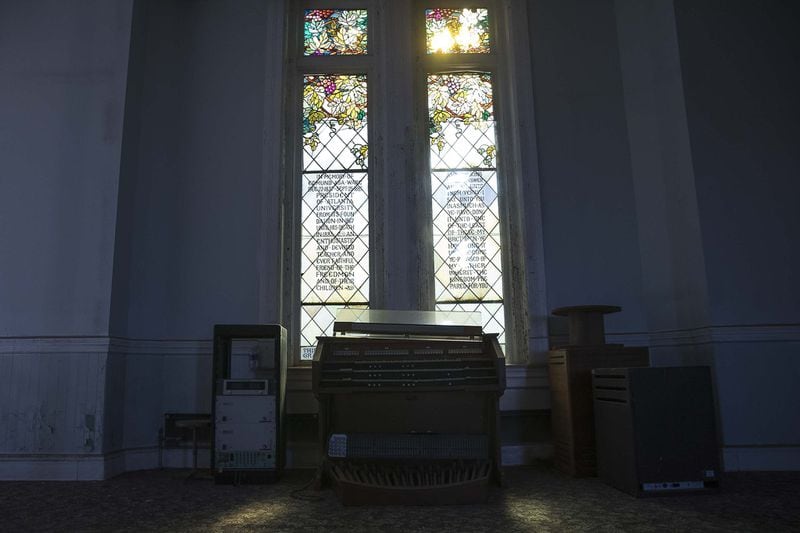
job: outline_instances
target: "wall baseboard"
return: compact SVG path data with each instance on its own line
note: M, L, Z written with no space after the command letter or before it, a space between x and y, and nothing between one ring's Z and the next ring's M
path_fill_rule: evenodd
M742 471L800 471L800 446L735 446L722 448L723 468L725 472Z
M118 451L107 454L65 455L0 455L0 481L82 481L105 480L128 471L159 469L159 452L157 447L145 447ZM722 451L724 471L800 471L800 446L745 446L741 447L724 447ZM553 445L548 442L536 442L501 446L501 461L503 466L525 466L537 461L552 459ZM313 468L317 466L318 452L316 443L292 443L287 452L287 468ZM192 449L166 449L162 452L161 467L172 469L192 469ZM198 453L198 468L208 468L210 458L208 449L200 449Z
M502 466L522 466L531 464L539 460L548 460L552 458L553 454L553 445L548 442L539 442L535 443L508 445L501 446L501 460Z
M159 469L159 451L157 447L144 447L117 451L106 454L77 454L73 455L61 454L33 455L29 454L19 455L9 454L0 456L0 481L22 480L29 481L86 481L107 479L129 471ZM163 468L193 468L192 449L164 449L160 462ZM209 468L209 450L201 448L198 452L198 468Z
M14 481L18 480L33 481L80 481L101 480L105 478L105 457L99 454L85 455L41 455L40 456L24 455L17 456L9 455L0 456L0 481Z
M108 479L127 472L141 470L159 469L159 451L157 447L145 447L112 452L108 454L78 455L49 455L45 456L27 455L8 455L0 456L0 481L94 481ZM552 445L548 443L502 446L502 462L504 466L525 465L537 460L550 458L552 454ZM303 469L316 467L318 463L318 449L316 443L292 443L287 451L287 468ZM192 449L166 449L162 452L161 467L171 469L192 469ZM210 457L208 449L199 449L198 454L198 468L205 469L209 467Z

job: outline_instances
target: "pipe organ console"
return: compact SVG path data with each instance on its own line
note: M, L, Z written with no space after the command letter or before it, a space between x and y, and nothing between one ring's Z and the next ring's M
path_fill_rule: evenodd
M472 313L402 312L345 310L337 317L333 337L320 337L312 364L313 390L319 401L320 450L323 477L334 483L344 505L377 504L459 504L486 501L489 480L501 481L498 421L498 401L505 388L505 362L495 334L484 334ZM452 317L471 314L473 324L453 324Z

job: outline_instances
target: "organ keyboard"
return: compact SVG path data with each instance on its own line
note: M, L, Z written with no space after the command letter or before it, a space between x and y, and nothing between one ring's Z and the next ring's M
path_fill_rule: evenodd
M489 478L501 482L498 421L498 401L505 388L505 362L496 335L483 333L473 313L401 312L346 310L337 317L333 337L319 337L312 366L312 386L320 405L320 446L322 470L325 477L335 483L343 504L409 503L414 504L473 503L487 499Z

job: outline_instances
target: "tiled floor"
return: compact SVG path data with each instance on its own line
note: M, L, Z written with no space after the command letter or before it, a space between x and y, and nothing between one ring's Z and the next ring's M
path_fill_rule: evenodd
M506 488L493 488L487 505L431 507L342 507L331 489L297 492L312 478L312 470L288 471L279 483L271 485L215 485L208 478L185 482L186 471L150 471L130 473L105 482L0 482L0 531L219 531L261 529L271 531L694 531L800 531L800 473L739 473L726 475L721 493L713 494L636 499L607 486L597 479L569 479L546 464L506 469Z

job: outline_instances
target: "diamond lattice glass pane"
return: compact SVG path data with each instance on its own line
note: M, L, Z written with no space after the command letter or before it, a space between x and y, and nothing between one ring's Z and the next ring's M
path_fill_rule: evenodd
M303 102L303 170L309 171L365 169L367 165L367 75L306 75L304 79Z
M301 302L306 303L367 303L369 296L369 232L368 221L367 176L366 172L332 172L328 173L304 173L303 184L301 247Z
M440 303L436 304L436 311L456 311L481 312L483 332L487 333L498 333L498 341L505 352L504 307L502 303L495 302L489 303L468 303Z
M301 360L309 360L313 359L314 350L317 343L317 336L332 335L332 326L338 311L344 308L364 308L367 306L355 305L301 305L301 329L300 348Z
M431 153L431 169L482 168L496 168L496 148L491 75L486 73L460 73L428 75L428 95Z
M436 171L432 173L433 209L433 234L436 301L459 301L502 300L502 291L499 215L497 192L497 178L495 171Z
M304 24L304 56L321 55L362 55L367 53L367 11L362 9L355 10L331 9L314 9L305 11Z
M367 148L367 80L365 75L306 75L304 79L303 108L303 164L301 214L301 359L311 359L316 337L327 332L339 306L307 304L367 304L369 296L369 246Z
M504 325L500 229L496 164L495 123L494 119L491 75L486 73L429 74L428 84L431 154L431 177L436 308L442 310L481 311L485 331L500 333L500 342L504 345L505 329Z
M427 53L491 53L488 11L484 8L446 9L425 9L426 23Z

